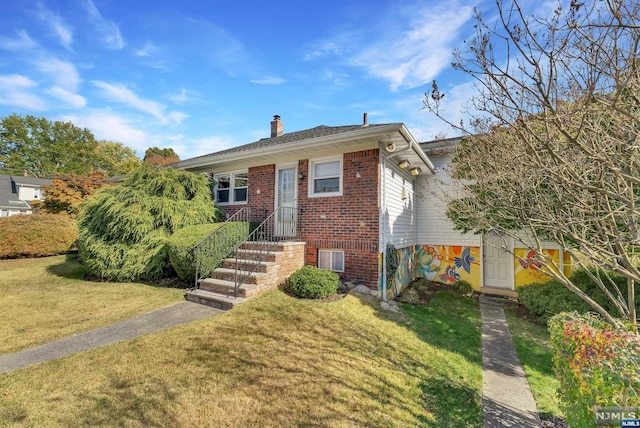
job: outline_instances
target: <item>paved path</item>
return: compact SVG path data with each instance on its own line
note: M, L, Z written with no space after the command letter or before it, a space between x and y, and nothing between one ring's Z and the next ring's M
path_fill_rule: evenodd
M47 344L23 350L17 353L0 356L0 374L39 363L52 360L90 349L133 338L146 334L209 317L224 312L218 309L195 303L184 301L163 309L157 310L101 328L83 333Z
M512 338L506 322L503 308L487 299L480 299L480 305L482 320L483 396L484 427L541 427L541 422L537 411L537 407L529 386L525 373L514 348Z

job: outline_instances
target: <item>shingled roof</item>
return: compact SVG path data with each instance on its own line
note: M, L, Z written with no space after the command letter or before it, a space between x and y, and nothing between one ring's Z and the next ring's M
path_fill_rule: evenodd
M276 137L268 138L263 138L255 142L224 150L201 156L190 158L189 160L206 158L235 153L247 152L252 150L270 147L322 137L341 134L362 129L363 125L330 126L321 125L310 129L288 133ZM401 126L401 123L391 123L387 124L375 124L367 125L368 128L372 128L393 125Z

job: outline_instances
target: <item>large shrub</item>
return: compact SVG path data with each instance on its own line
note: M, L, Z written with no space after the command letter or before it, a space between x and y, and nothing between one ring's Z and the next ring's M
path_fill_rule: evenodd
M0 258L30 257L47 256L66 253L73 247L78 237L78 229L74 220L64 215L42 214L40 215L17 215L9 217L0 218Z
M194 246L200 243L201 247L198 269L199 274L207 275L215 268L221 264L224 259L230 256L235 248L246 238L250 231L250 222L228 222L226 223L219 223L188 226L175 232L168 240L169 258L172 266L180 278L186 281L194 280L196 273L196 255ZM215 230L215 234L211 239L201 242Z
M298 297L316 299L325 297L336 292L338 288L339 280L339 276L335 273L329 270L320 269L313 266L305 266L292 274L287 281L287 286L291 293Z
M640 338L628 332L611 330L611 326L593 314L578 314L574 312L556 315L549 322L556 375L560 383L560 389L558 393L561 408L565 414L568 425L574 427L596 427L594 410L594 406L640 406Z
M552 280L544 283L536 283L518 288L518 299L529 311L545 323L554 315L563 312L575 311L579 313L585 313L593 310L590 306L558 281ZM597 302L610 313L615 314L617 311L611 301L589 276L587 272L581 269L575 271L570 278L574 284ZM610 277L620 290L623 296L626 296L627 290L626 278L609 272ZM640 310L640 300L635 303ZM613 287L609 286L610 291L615 294ZM598 271L592 270L593 275L597 275Z
M153 280L172 274L172 269L169 263L167 241L169 236L175 231L186 226L214 222L217 212L211 197L210 181L203 175L198 175L185 171L166 168L157 170L149 166L140 169L129 176L119 185L102 189L82 204L81 212L78 218L79 230L78 246L81 258L92 274L105 279L117 281Z

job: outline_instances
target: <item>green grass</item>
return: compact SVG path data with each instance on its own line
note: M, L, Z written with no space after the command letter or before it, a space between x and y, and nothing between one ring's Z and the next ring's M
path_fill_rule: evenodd
M13 372L0 375L0 426L53 426L292 427L345 427L482 426L481 396L482 380L480 349L480 315L477 302L468 298L439 293L428 306L402 306L407 315L381 311L375 298L361 299L351 296L330 303L294 299L279 290L272 290L222 315Z
M15 352L24 348L66 337L172 304L183 299L181 290L131 283L112 283L83 281L84 268L75 261L73 256L56 256L43 258L27 259L0 260L0 354Z
M505 309L505 313L516 351L525 371L540 414L546 418L557 417L563 417L562 413L559 408L556 393L559 383L554 374L552 358L552 351L549 334L545 327L531 322L522 318L510 310Z

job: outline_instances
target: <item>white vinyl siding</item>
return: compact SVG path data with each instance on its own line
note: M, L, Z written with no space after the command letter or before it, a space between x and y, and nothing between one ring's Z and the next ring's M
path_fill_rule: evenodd
M331 270L335 272L344 272L344 252L339 250L333 250L320 249L318 252L318 267L321 269L326 269Z
M412 176L405 171L398 168L394 165L387 164L387 168L383 171L384 175L381 182L382 190L381 194L383 199L382 205L384 211L381 216L380 249L384 249L387 243L391 243L397 248L402 248L418 244L417 223L417 217L415 212L414 189L414 184Z
M482 246L481 235L471 233L463 234L454 229L454 224L446 217L447 206L446 201L442 199L452 195L456 192L455 180L450 177L448 165L451 154L438 157L429 156L439 170L437 174L431 176L421 175L416 186L421 197L416 199L418 222L418 237L420 244L462 246Z

